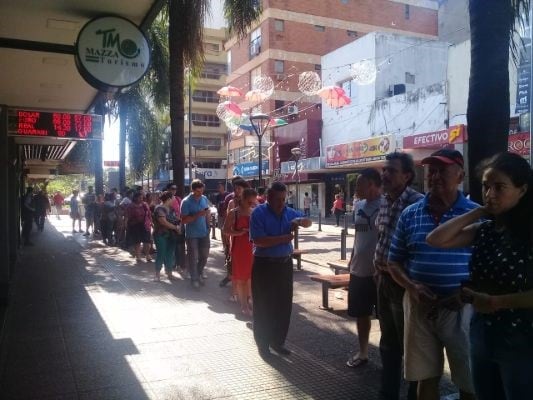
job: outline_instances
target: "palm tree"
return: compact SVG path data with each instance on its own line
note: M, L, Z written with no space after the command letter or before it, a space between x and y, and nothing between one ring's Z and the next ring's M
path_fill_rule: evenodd
M508 148L508 136L510 115L509 82L509 70L510 48L516 49L512 41L512 36L515 31L515 23L523 13L528 14L530 0L469 0L471 39L471 63L469 93L467 114L468 132L468 155L470 176L469 181L471 196L475 201L481 201L481 185L475 174L475 168L482 160Z
M178 189L177 193L182 197L184 193L184 175L185 163L184 140L184 93L185 71L188 67L193 76L197 76L203 63L204 56L203 45L203 23L210 10L210 0L169 0L169 73L170 101L171 135L171 143L172 163L174 175L174 182ZM225 14L230 30L240 37L244 36L248 27L260 16L261 10L258 0L225 0Z

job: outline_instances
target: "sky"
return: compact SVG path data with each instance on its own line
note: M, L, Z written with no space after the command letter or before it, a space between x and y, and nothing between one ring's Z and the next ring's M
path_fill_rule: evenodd
M103 153L103 161L119 161L119 121L117 120L111 123L106 119L104 130ZM225 21L223 17L223 0L211 0L211 14L205 22L205 26L211 28L220 28L225 26Z

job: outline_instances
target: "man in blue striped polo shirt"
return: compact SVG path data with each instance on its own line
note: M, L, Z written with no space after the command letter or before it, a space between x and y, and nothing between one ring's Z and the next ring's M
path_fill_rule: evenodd
M459 151L447 149L440 149L421 162L428 165L428 177L429 193L422 200L406 208L400 216L391 244L388 261L390 274L406 291L403 305L405 318L404 333L404 359L406 381L419 381L418 392L418 399L439 399L438 391L439 381L443 371L444 359L443 348L445 348L450 366L452 380L458 387L461 393L461 399L474 399L468 357L468 333L472 307L461 303L459 296L461 282L468 279L469 273L470 248L440 249L429 246L426 242L426 237L437 225L477 207L477 204L467 199L457 188L464 178L463 157Z

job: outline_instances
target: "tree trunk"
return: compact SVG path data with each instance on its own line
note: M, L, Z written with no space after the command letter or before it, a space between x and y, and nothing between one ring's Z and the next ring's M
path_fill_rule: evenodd
M126 103L124 99L119 99L118 103L119 109L119 120L120 124L119 141L119 185L120 191L123 191L126 186L126 169L125 165L126 153L126 134L127 112L127 108Z
M508 137L510 114L509 67L510 27L513 23L511 0L469 0L471 39L471 63L469 93L467 114L468 132L468 155L469 181L471 197L474 201L481 202L481 184L476 174L475 169L483 159L508 149ZM459 63L463 60L454 60Z
M173 180L177 187L177 194L182 198L184 194L184 173L185 163L184 140L184 79L183 42L184 33L182 28L188 25L184 18L186 14L181 11L183 7L186 7L186 0L170 0L169 13L169 72L170 100L171 150L172 158Z

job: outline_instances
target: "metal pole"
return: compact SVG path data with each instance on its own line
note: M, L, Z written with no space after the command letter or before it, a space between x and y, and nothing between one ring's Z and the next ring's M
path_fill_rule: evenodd
M262 136L263 134L261 126L259 129L258 136L258 141L259 161L259 165L258 178L259 182L258 187L262 187Z
M188 73L188 130L189 130L188 134L188 138L189 172L189 188L190 190L192 179L192 95L191 90L192 92L191 81L191 72L189 68ZM174 173L178 173L175 170Z
M297 157L296 160L296 171L297 175L296 194L296 209L299 210L299 208L300 202L299 204L300 194L299 192L300 188L300 175L298 167L299 157Z
M318 221L318 231L320 232L322 231L321 226L321 211L319 208Z
M298 249L299 247L298 243L299 239L299 233L298 235L299 230L297 227L294 231L294 249Z
M344 223L344 229L346 233L346 235L349 235L348 231L347 220L347 216L346 211L343 215Z
M341 260L346 260L346 233L345 229L341 229Z
M211 238L216 240L216 221L214 213L212 216L211 214L211 226L212 234Z

